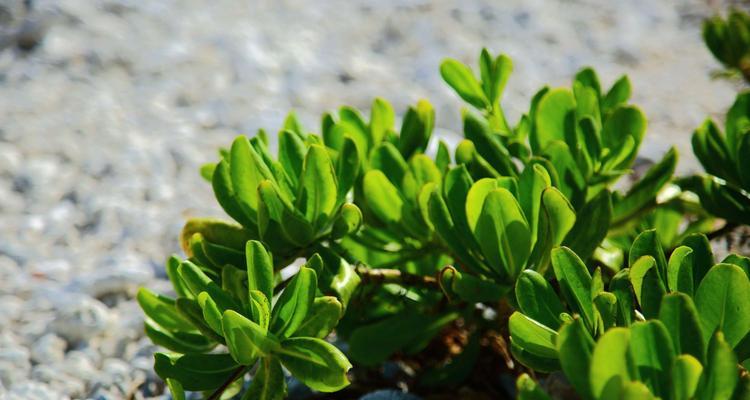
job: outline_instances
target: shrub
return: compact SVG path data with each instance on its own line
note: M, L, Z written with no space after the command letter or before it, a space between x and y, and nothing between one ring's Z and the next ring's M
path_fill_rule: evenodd
M368 120L355 108L343 107L335 114L323 114L320 134L309 133L291 113L278 134L278 154L274 157L264 130L253 138L238 137L215 164L205 165L200 172L211 183L217 200L234 222L205 219L189 219L180 237L186 260L173 255L166 266L175 294L171 297L141 289L137 298L147 317L144 329L153 342L169 351L155 354L155 369L179 400L186 391L201 391L212 400L243 392L242 399L280 399L286 395L286 373L317 392L333 392L367 380L365 370L396 358L415 366L416 376L409 384L421 391L456 387L469 380L484 357L505 366L496 370L516 376L519 398L546 398L545 389L527 374L562 372L569 386L582 398L729 398L747 393L748 377L740 374L750 357L750 258L732 254L716 265L707 237L718 217L730 224L750 224L745 159L747 99L742 94L728 116L725 139L711 121L694 134L694 149L710 175L673 179L678 154L672 148L624 193L613 188L619 179L630 174L646 129L646 117L628 101L632 87L624 76L604 92L595 72L587 67L576 75L571 88L542 89L534 96L529 111L511 125L499 102L512 70L511 59L481 51L478 75L457 60L446 60L439 69L444 79L475 111L463 110L463 139L452 154L442 141L433 157L426 153L435 123L434 109L423 99L407 110L397 131L392 106L382 98L374 100ZM451 334L458 343L448 347Z

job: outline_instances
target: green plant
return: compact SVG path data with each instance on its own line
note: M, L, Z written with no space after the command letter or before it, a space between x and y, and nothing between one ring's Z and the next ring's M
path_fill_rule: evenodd
M220 153L220 160L201 169L222 208L235 222L198 218L187 221L180 238L186 258L170 257L166 267L175 295L167 297L142 288L137 298L147 317L144 329L153 342L169 351L155 355L155 369L178 399L187 391L203 391L207 398L279 399L285 396L287 374L318 392L347 391L348 398L363 392L380 365L395 358L416 371L408 378L409 388L425 392L439 388L450 390L466 382L484 386L477 365L492 365L486 373L517 375L520 398L545 398L544 390L524 372L563 372L573 389L586 399L647 395L674 398L711 398L715 390L741 393L745 379L718 383L716 379L742 371L736 364L749 358L750 259L735 254L716 265L707 237L717 216L739 224L750 202L745 193L741 152L720 152L734 141L745 142L743 105L735 106L726 140L706 128L696 135L698 157L711 162L706 171L721 177L740 195L730 198L735 209L710 205L711 198L688 178L674 179L677 151L670 150L640 178L629 174L647 126L640 109L627 103L631 89L625 76L604 93L592 68L577 73L571 89L541 89L533 99L529 112L511 126L499 103L513 66L509 57L481 51L479 79L459 61L446 60L439 70L448 84L477 111L463 111L463 138L452 157L446 143L439 142L435 156L426 153L435 123L435 112L425 99L407 110L397 131L394 109L383 98L374 100L368 120L351 106L323 116L320 134L308 133L291 113L279 132L277 156L264 130L251 139L241 136ZM608 351L619 351L627 362L600 368ZM633 181L625 192L614 190L614 184L625 175ZM325 341L334 337L339 348Z
M692 139L693 151L708 174L702 176L698 175L683 179L681 185L699 195L703 207L710 212L725 219L733 224L750 224L750 158L746 155L750 154L750 93L740 93L727 114L724 134L713 120L709 119L694 132Z
M703 28L703 38L708 48L717 60L721 62L727 70L721 74L729 76L740 74L746 81L750 82L750 15L738 9L731 9L726 19L718 15L704 21Z

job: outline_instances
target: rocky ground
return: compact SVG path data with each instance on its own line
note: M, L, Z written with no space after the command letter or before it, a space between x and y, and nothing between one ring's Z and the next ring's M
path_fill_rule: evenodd
M374 96L386 97L400 110L420 98L429 98L437 108L439 133L455 140L461 103L439 79L438 64L445 55L473 63L482 45L512 55L516 67L503 102L513 119L528 107L529 97L543 84L566 85L579 66L595 65L607 85L626 72L634 84L634 99L651 119L642 154L655 159L672 144L682 150L681 172L696 167L689 150L689 134L707 115L721 116L737 90L730 83L708 79L711 70L718 67L700 42L700 19L724 7L724 3L701 0L667 1L491 0L447 1L251 1L241 7L234 1L49 0L43 1L0 0L0 90L0 399L135 398L161 397L162 386L151 371L153 346L142 336L142 316L132 296L139 284L166 291L162 263L170 253L178 250L176 236L186 216L218 214L210 189L197 174L199 165L216 159L216 148L228 145L237 133L251 133L260 127L277 129L288 109L294 108L312 130L320 113L346 103L366 110Z

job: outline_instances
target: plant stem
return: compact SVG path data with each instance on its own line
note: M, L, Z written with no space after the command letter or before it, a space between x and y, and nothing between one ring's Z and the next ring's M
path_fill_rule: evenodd
M439 289L438 283L435 277L418 275L409 273L394 269L372 269L362 265L356 266L356 271L362 280L362 284L380 284L393 283L412 286L417 286L434 289Z
M224 383L211 394L206 400L218 400L226 389L237 379L246 373L250 368L249 366L241 366L235 370Z

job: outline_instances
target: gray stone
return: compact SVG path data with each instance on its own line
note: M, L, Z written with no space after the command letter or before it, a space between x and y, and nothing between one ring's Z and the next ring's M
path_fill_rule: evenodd
M30 358L28 350L22 347L2 347L0 350L0 382L2 382L4 386L9 387L15 383L24 381L27 378L31 368Z
M67 400L71 398L46 384L38 382L21 382L13 385L3 398L3 400L48 400L52 399Z
M50 333L43 336L31 345L31 358L35 363L44 364L49 364L61 362L65 357L65 352L67 345L65 340L54 334Z
M108 326L110 322L110 317L109 312L106 306L100 302L87 296L78 295L71 297L58 306L56 317L52 322L50 328L51 330L72 343L87 340L105 330Z

